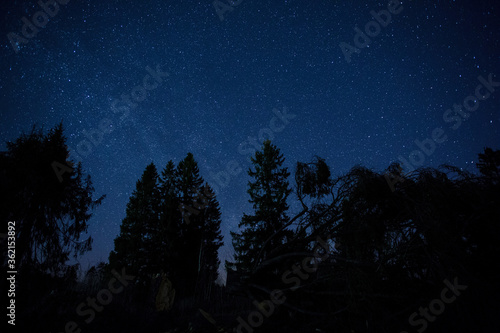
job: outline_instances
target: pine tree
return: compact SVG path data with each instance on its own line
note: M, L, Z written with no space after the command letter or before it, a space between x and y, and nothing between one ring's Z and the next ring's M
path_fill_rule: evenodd
M258 151L251 160L255 170L249 169L247 174L255 180L248 182L249 188L247 192L250 196L249 202L253 204L254 214L250 215L245 214L238 226L242 229L239 233L231 232L233 239L233 246L235 250L235 263L227 263L228 268L235 269L241 274L247 275L253 272L258 265L271 257L274 250L284 244L287 232L284 227L288 220L287 212L288 208L287 201L288 196L291 192L287 178L290 174L286 167L282 167L284 158L279 149L268 140L264 142L262 151Z

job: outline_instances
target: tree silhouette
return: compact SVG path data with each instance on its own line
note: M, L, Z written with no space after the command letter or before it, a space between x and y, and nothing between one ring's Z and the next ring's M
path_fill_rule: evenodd
M149 280L151 274L157 273L162 269L158 266L157 245L156 240L160 225L159 215L160 205L159 177L155 166L152 162L146 168L140 179L136 184L136 188L132 194L127 205L126 212L126 217L124 218L120 227L120 234L115 240L115 248L110 254L109 258L110 266L116 269L122 267L129 267L129 271L133 274L137 276L137 281L146 284Z
M287 199L291 191L287 178L290 174L286 168L282 166L284 162L284 158L279 149L268 140L263 143L262 151L257 151L251 159L254 169L249 168L248 173L254 180L249 182L247 192L250 196L249 202L252 203L254 211L253 215L244 214L239 226L241 232L231 232L235 254L235 263L225 263L229 269L233 269L246 278L255 273L261 264L277 254L276 249L281 249L281 247L291 235L289 231L283 228L287 223L289 219L286 213L288 209Z
M302 242L329 235L335 246L326 260L320 261L316 275L311 275L293 293L287 293L287 307L299 318L306 318L309 325L315 317L314 326L324 329L333 327L366 331L379 331L390 328L399 329L407 325L410 314L422 304L436 297L443 287L443 280L459 276L459 280L486 286L488 291L473 297L483 300L494 291L499 294L494 282L498 277L498 262L500 237L498 171L500 164L497 158L499 152L486 149L484 154L480 154L478 167L482 174L478 176L450 166L444 166L438 169L423 168L406 175L398 174L399 180L393 188L387 185L386 172L397 172L397 165L392 166L383 174L359 166L331 181L320 159L307 164L299 163L296 174L298 198L304 208L297 220L298 236L286 244L290 250ZM482 316L481 310L470 305L466 307L449 310L455 317ZM457 327L452 321L442 322L433 328L441 331L449 325ZM470 321L463 326L473 330L474 323ZM492 315L497 306L485 310Z
M222 244L222 237L220 233L220 210L215 195L208 185L204 186L197 164L192 154L188 153L185 159L176 167L173 162L169 161L159 177L154 163L147 166L133 193L127 206L126 216L122 222L120 234L115 240L115 248L110 254L110 267L128 266L143 286L149 285L153 276L164 272L172 281L178 298L196 297L205 299L209 297L211 288L218 276L218 250ZM191 211L197 212L191 216L185 216Z
M221 216L219 206L214 193L208 185L204 185L204 180L199 174L199 167L192 154L188 153L186 157L179 164L176 171L178 192L180 196L179 200L183 218L179 227L180 253L176 266L179 278L185 286L185 292L189 295L199 295L206 288L210 289L217 277L217 272L219 264L218 255L218 250L222 244L222 237L220 233Z
M497 182L500 178L500 150L494 151L490 148L485 148L483 153L478 154L479 160L478 164L477 162L477 167L483 176L489 180L493 182Z
M45 133L34 126L30 134L23 134L13 142L7 142L7 151L0 156L0 181L2 188L0 213L2 221L16 221L16 258L18 269L34 269L45 272L57 273L66 269L64 265L72 253L76 257L91 249L92 238L81 239L82 234L87 231L89 219L92 215L91 210L99 205L104 197L93 199L92 195L94 191L90 176L85 176L81 163L75 166L74 162L68 159L69 153L62 123ZM64 165L63 176L54 169L52 165Z

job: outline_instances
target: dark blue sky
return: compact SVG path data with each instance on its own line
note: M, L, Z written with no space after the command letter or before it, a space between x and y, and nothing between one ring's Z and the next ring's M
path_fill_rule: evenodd
M211 1L132 1L128 0L74 1L63 4L47 23L38 15L42 26L36 34L28 28L24 31L30 38L23 37L23 25L41 10L36 1L12 1L2 4L2 41L0 51L0 139L13 140L36 124L49 128L63 120L72 151L78 153L85 169L92 176L97 195L106 194L107 198L95 212L89 231L94 238L93 251L79 260L84 268L108 257L125 211L126 204L147 163L154 162L161 170L170 159L177 163L191 151L199 163L203 178L216 188L223 215L223 232L226 245L221 251L223 261L231 252L229 230L235 230L243 212L251 213L245 186L249 179L245 171L230 177L228 186L223 187L212 177L235 163L246 170L250 165L241 151L248 152L251 145L243 142L271 134L274 142L282 151L291 170L297 161L310 161L315 154L324 157L335 175L341 175L357 163L381 171L400 157L433 167L447 162L471 171L482 147L500 148L499 87L479 88L482 101L466 100L467 109L453 111L454 104L461 104L477 90L480 77L500 82L500 4L496 1L403 1L394 11L388 24L376 25L370 11L388 10L388 2L370 1L243 1L220 19ZM437 127L448 140L438 144L429 156L416 152L415 140L428 140ZM348 63L340 44L356 47L353 37L368 24L371 43L364 48L362 37L357 41L359 52L352 54ZM96 144L91 144L85 135L100 128L113 132L95 136ZM273 120L277 111L294 115L285 120ZM15 38L25 38L16 52ZM155 81L150 73L159 70Z

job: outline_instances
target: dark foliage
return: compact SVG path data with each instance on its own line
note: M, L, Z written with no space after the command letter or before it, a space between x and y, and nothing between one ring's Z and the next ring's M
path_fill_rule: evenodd
M222 244L220 207L211 188L202 178L193 155L189 154L176 166L170 160L160 174L153 163L147 166L132 195L109 261L92 268L78 281L79 266L66 264L70 254L77 255L90 248L90 239L80 240L80 235L86 231L91 209L101 201L92 199L93 188L89 177L84 181L82 167L69 161L61 125L45 135L38 129L8 145L8 151L0 156L0 177L4 190L1 213L4 220L15 219L18 224L18 259L21 266L19 306L23 311L25 329L64 331L68 322L75 321L81 331L110 332L412 332L491 332L498 331L500 258L500 152L487 148L478 157L478 174L473 174L447 164L439 168L423 168L404 175L399 164L392 164L382 173L358 165L344 175L334 177L323 159L316 157L309 163L296 163L294 191L288 182L289 172L283 167L284 157L268 140L252 159L248 192L253 208L252 214L244 214L237 232L232 233L236 254L234 263L227 262L227 286L216 285L219 263L217 252ZM79 305L109 288L123 268L131 277L103 309L97 310L90 321L75 312ZM72 169L72 173L63 173L61 182L51 164L57 160ZM287 215L293 192L299 212L293 216ZM452 284L463 286L453 290Z

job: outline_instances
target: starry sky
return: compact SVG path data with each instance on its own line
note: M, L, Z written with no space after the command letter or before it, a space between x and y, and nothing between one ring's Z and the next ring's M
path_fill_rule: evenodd
M226 245L220 250L221 262L231 257L232 249L229 231L235 231L243 212L252 213L246 192L248 157L256 144L269 137L282 150L291 171L297 161L309 162L315 154L325 158L334 175L341 175L358 163L380 172L402 157L432 168L446 162L471 171L483 147L500 148L500 87L494 83L500 81L500 3L496 1L350 1L248 0L220 0L218 14L212 1L109 0L95 1L60 0L59 9L45 5L48 14L40 13L41 5L34 1L2 1L2 41L0 45L0 150L6 150L4 141L13 140L36 124L48 130L62 120L73 158L82 161L84 168L92 177L97 195L108 195L90 221L89 233L94 237L93 251L78 259L84 269L100 261L106 261L125 214L125 206L147 164L154 162L161 170L170 159L177 164L189 152L193 153L205 180L215 188L222 212L222 231ZM424 155L415 142L432 138L436 128L447 141L436 143L433 153ZM491 83L488 90L484 85L474 98L481 77Z

